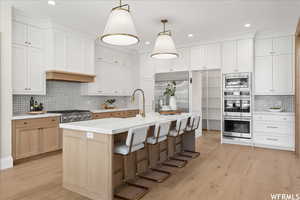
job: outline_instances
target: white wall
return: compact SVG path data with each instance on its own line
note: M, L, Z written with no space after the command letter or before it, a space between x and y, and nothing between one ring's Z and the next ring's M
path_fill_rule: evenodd
M11 146L12 142L11 137L11 126L12 108L12 104L11 69L11 29L12 7L10 3L6 1L2 3L0 0L0 18L1 24L0 22L1 42L1 54L0 77L0 89L1 87L0 94L0 169L4 169L12 167L13 163L12 158Z

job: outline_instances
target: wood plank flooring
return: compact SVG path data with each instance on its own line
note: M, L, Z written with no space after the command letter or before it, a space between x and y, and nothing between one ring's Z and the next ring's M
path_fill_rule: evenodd
M191 162L184 168L174 170L175 174L163 183L158 184L154 183L149 183L152 187L150 192L142 200L196 200L200 199L211 200L260 200L271 199L270 193L300 193L300 160L291 152L248 147L235 145L220 144L219 134L211 133L207 133L201 138L197 140L197 148L201 152L201 156ZM14 168L0 172L0 200L85 200L88 199L62 188L62 156L60 154L18 165Z

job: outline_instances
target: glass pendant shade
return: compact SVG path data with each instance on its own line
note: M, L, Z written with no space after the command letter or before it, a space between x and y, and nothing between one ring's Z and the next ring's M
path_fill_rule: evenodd
M126 9L122 7L118 7L113 9L112 9L102 36L101 39L104 43L121 46L127 46L135 44L139 42L139 40L129 9Z

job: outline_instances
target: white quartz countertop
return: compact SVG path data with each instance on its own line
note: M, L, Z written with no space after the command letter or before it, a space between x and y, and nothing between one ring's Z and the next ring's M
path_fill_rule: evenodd
M91 110L92 113L100 113L111 112L126 111L133 110L137 110L140 108L117 108L115 109L105 109L95 110Z
M274 115L289 116L293 116L296 114L292 112L278 112L264 111L254 111L254 114L270 115Z
M57 113L47 113L43 114L34 114L36 115L28 114L19 114L13 115L12 120L16 120L29 119L40 118L55 117L61 116L61 114Z
M100 119L85 121L68 123L64 123L60 124L60 128L74 130L90 132L105 134L115 134L124 132L129 130L130 128L142 126L150 126L156 124L157 122L170 121L174 121L181 118L192 115L188 113L183 113L185 114L177 115L172 115L166 116L162 115L156 116L147 116L146 114L146 118L137 117L129 118L110 118Z

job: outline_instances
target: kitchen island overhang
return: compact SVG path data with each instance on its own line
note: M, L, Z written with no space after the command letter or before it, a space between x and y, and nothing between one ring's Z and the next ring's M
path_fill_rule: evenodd
M192 116L192 114L186 113L181 115L161 116L151 116L144 118L139 117L129 118L110 118L93 120L70 123L60 124L60 126L63 130L63 186L67 189L93 199L113 200L114 189L119 185L122 184L121 175L115 172L121 171L120 168L120 158L114 154L114 149L115 143L125 139L124 137L129 129L134 127L145 126L153 127L156 123L170 121L175 122L179 119ZM183 148L195 151L195 133L189 136L184 138ZM136 172L132 171L134 159L129 157L127 161L128 163L126 175L134 179ZM173 145L169 145L170 149L170 153L172 156L177 149L172 149ZM138 154L145 155L144 151ZM147 168L150 166L142 167L143 169Z

